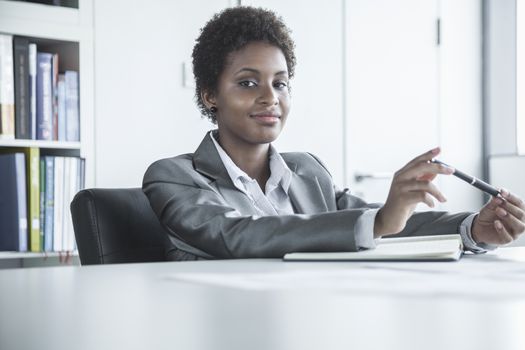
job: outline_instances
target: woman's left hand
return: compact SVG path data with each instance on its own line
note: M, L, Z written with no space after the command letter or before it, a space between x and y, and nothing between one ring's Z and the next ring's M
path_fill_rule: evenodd
M525 230L525 204L521 199L506 190L501 190L501 195L505 200L494 196L481 210L479 214L475 219L472 228L472 235L476 243L483 243L497 245L501 245L509 243L517 239Z

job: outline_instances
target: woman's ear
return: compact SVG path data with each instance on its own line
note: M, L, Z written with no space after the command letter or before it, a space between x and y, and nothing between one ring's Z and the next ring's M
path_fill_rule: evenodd
M213 108L211 107L216 107L216 101L215 94L214 94L209 91L206 90L201 92L201 97L204 103L208 109Z

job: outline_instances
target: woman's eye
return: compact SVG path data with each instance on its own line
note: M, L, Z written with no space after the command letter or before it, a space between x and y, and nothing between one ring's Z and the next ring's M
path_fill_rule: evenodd
M283 89L287 87L287 83L283 82L276 82L274 85L274 87L281 89Z
M242 81L238 84L244 87L253 87L257 85L255 82L247 80L248 81Z

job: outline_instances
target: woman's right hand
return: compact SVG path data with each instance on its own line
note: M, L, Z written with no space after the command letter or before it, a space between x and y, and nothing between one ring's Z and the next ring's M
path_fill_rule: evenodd
M451 175L454 171L454 169L441 164L431 163L430 161L440 153L440 148L438 147L415 158L395 173L386 202L376 215L374 229L374 237L377 238L386 235L399 233L406 225L406 223L414 211L418 203L424 203L433 209L434 205L433 197L441 202L445 202L446 198L432 182L438 174Z

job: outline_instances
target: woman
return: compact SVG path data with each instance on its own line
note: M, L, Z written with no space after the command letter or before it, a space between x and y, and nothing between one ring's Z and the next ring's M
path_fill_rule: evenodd
M218 128L206 135L195 153L161 160L151 165L145 174L143 188L153 209L168 232L174 247L168 255L173 260L270 257L282 257L286 252L303 251L352 251L376 247L374 239L388 235L424 235L460 233L466 248L474 252L482 252L515 239L525 230L523 201L503 190L504 200L494 197L477 213L450 214L443 212L414 213L415 206L421 202L434 207L433 197L443 203L445 197L431 181L439 174L450 175L454 169L428 162L441 151L436 148L415 158L395 174L386 203L379 208L335 187L328 171L316 157L308 153L279 153L270 145L278 137L286 122L290 107L290 80L293 76L295 64L294 45L288 28L272 11L248 7L234 7L215 15L203 28L193 51L193 61L197 103L201 111Z

